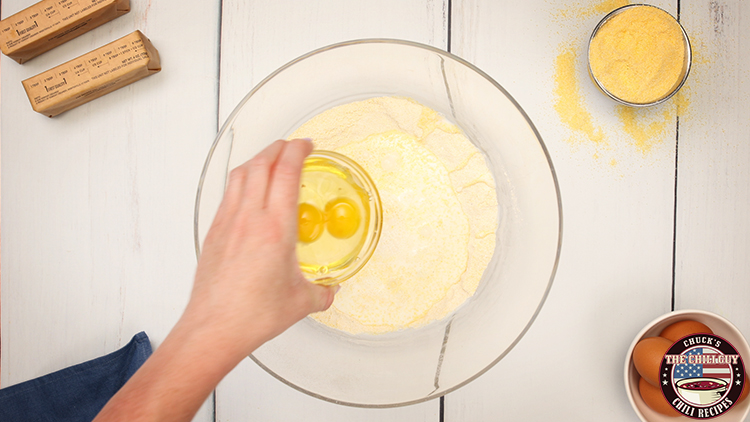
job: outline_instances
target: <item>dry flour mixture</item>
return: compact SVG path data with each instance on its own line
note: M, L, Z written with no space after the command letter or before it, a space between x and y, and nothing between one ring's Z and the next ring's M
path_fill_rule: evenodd
M449 123L436 112L408 98L378 97L332 108L314 117L296 130L290 138L312 138L316 149L329 150L344 154L359 163L373 179L381 197L384 215L380 241L368 264L355 276L343 283L330 310L311 315L316 320L333 328L351 333L381 333L420 326L447 316L475 292L484 271L494 252L498 210L494 180L482 154L462 133L458 127Z

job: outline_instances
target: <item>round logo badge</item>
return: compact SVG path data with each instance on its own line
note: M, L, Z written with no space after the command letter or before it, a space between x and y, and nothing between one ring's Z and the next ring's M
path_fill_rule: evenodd
M741 356L729 342L718 336L707 334L695 334L684 337L673 344L665 355L660 366L661 389L665 397L674 409L688 417L696 419L710 419L721 415L732 407L737 401L742 392L745 377L744 366Z

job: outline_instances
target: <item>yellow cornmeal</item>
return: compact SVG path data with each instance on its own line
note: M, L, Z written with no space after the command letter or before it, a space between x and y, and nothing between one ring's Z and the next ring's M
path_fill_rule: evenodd
M632 145L643 157L664 146L676 115L683 117L689 114L689 86L685 86L668 102L657 107L637 108L612 104L611 108L593 107L588 104L590 92L596 95L595 103L600 100L600 95L590 90L583 82L590 79L587 74L585 48L584 40L576 35L562 39L557 49L557 55L553 64L554 101L553 106L561 123L570 134L566 140L577 149L582 146L587 147L580 151L593 152L592 157L614 168L627 166ZM567 5L556 11L552 17L567 27L578 25L580 21L574 21L569 17L586 17L605 14L617 8L628 4L628 0L606 0L589 3L585 6ZM701 64L701 51L693 49L692 65ZM612 112L618 117L617 125L606 124L612 119L605 118ZM579 35L579 31L568 28L567 31ZM620 154L616 160L610 154Z
M636 147L644 154L648 153L658 142L662 140L668 124L673 125L672 119L675 111L671 108L664 107L659 114L654 114L657 112L640 108L635 108L630 106L618 105L616 108L616 112L621 122L623 122L623 128L628 135L630 135Z
M308 137L314 140L315 148L335 151L350 157L367 171L377 187L383 205L383 227L379 243L368 264L352 278L343 283L330 310L312 315L314 319L333 328L352 333L382 333L421 326L447 316L475 292L484 271L494 252L498 210L494 181L482 155L457 127L447 122L434 111L408 98L378 97L333 108L311 119L292 134L292 138Z
M674 18L663 10L649 6L636 6L625 9L612 17L598 30L591 42L589 53L589 61L592 74L606 90L616 97L630 103L645 104L660 100L672 92L682 80L685 70L686 46L681 28Z
M579 132L583 133L588 139L597 143L605 141L602 130L594 125L592 115L586 108L583 102L578 82L576 65L577 55L574 47L568 46L557 56L555 66L556 70L554 87L555 101L554 107L563 123Z

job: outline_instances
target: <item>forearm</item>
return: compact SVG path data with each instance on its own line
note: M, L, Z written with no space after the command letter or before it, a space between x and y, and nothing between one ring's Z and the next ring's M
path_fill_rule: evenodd
M325 310L332 304L335 292L333 288L312 284L304 278L295 254L297 238L297 202L303 161L312 149L312 143L305 140L275 141L250 161L232 170L224 197L204 243L189 304L181 319L154 353L102 410L94 422L114 421L133 422L162 421L189 421L222 378L250 353L310 313Z
M154 353L112 399L107 404L97 417L94 422L115 421L139 422L144 421L190 421L211 392L225 375L234 368L245 355L232 344L227 344L230 340L222 337L221 333L205 322L193 320L190 313L186 313Z

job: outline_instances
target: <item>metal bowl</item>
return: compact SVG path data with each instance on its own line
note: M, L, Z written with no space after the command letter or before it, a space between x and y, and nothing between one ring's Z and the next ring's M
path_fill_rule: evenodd
M631 4L616 9L606 15L596 26L592 32L588 42L587 56L588 72L592 80L600 91L615 101L621 104L634 107L646 107L660 104L666 101L677 93L687 80L690 70L692 62L692 51L688 35L682 26L671 14L660 8L652 5L644 4ZM664 95L652 101L641 103L631 102L621 98L611 92L596 76L592 69L590 57L592 42L602 27L607 24L610 20L626 11L643 7L649 7L660 11L673 19L680 29L683 36L685 51L681 80L675 85Z

